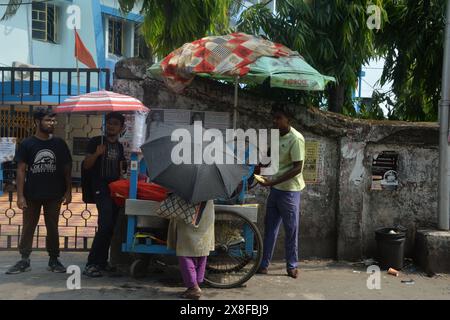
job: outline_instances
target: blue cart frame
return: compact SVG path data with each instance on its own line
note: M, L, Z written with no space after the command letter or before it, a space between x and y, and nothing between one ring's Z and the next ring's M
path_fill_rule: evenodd
M214 283L208 280L207 275L205 280L213 287L226 288L236 287L241 285L253 276L262 258L262 238L255 224L257 216L257 205L254 207L247 207L232 205L215 205L215 208L227 213L233 213L237 217L244 220L243 229L243 240L245 243L245 248L244 253L241 248L237 246L228 248L227 254L232 257L241 257L243 254L247 257L256 258L255 266L241 279L235 283L224 285ZM166 245L154 243L150 237L146 237L144 243L140 243L136 237L138 232L137 221L137 215L127 215L127 229L126 242L122 244L122 251L130 253L141 254L175 255L175 251L167 248ZM137 193L138 173L147 171L144 161L139 162L138 153L131 153L131 160L130 181L129 200L137 200ZM251 165L249 173L246 177L243 177L243 187L239 197L242 203L245 197L245 192L247 188L247 180L253 173L254 167ZM241 215L238 209L248 209L256 208L252 219ZM210 256L214 257L220 254L216 251L211 252ZM255 243L257 248L255 251Z

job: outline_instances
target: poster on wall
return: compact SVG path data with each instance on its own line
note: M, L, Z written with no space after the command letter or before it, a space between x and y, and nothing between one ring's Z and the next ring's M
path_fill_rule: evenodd
M379 154L374 156L372 163L372 183L371 190L396 190L399 184L398 177L398 153L394 151L383 151Z
M319 141L315 140L309 140L305 142L305 161L304 165L303 172L304 179L307 184L316 184L320 183L321 177L320 162L321 164L321 145Z
M216 128L214 129L224 130L231 127L230 114L226 112L220 112L200 111L180 109L152 109L148 115L146 123L147 127L146 138L148 139L149 137L156 138L159 136L170 135L173 130L178 127L183 127L193 125L195 121L201 121L205 129Z
M0 140L0 163L11 161L14 159L16 147L16 138L14 137L1 137Z

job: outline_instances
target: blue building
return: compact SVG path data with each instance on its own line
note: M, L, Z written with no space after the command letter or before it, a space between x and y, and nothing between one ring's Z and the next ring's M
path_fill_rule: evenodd
M115 65L120 59L138 56L147 57L149 52L138 30L144 18L139 13L142 4L137 5L129 14L123 16L119 10L118 2L114 0L56 0L54 1L40 1L24 2L14 16L9 19L0 22L0 65L3 69L0 75L1 105L8 105L12 102L30 102L42 104L56 104L63 97L78 93L77 72L69 70L77 67L74 55L74 28L76 28L81 38L93 57L98 69L114 70ZM84 70L80 74L80 93L106 88L106 70L91 72ZM8 67L39 68L45 70L17 70L12 75ZM0 6L0 16L2 16L7 7ZM47 68L59 68L61 72L56 70L50 74ZM20 97L20 93L25 93L26 97ZM80 63L79 68L87 68ZM112 77L112 73L109 78L110 85Z
M143 2L138 3L129 14L124 15L120 12L117 0L56 0L52 1L30 0L22 3L15 15L6 20L0 21L0 137L16 137L19 142L33 133L32 111L36 105L53 106L59 104L67 97L88 92L111 88L115 63L124 58L136 57L149 58L149 52L139 31L143 18L139 13ZM101 133L101 119L95 116L88 117L72 116L70 133L64 116L58 116L57 135L65 138L74 154L74 177L79 176L79 164L83 157L83 145L90 136ZM74 56L75 42L74 27L95 61L97 68L91 69L79 62L78 67ZM0 19L5 12L6 6L0 7ZM0 1L1 5L9 1Z

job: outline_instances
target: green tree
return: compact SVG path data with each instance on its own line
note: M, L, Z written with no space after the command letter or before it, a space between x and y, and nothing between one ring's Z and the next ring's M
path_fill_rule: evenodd
M328 110L356 115L350 95L356 86L358 71L371 57L382 56L386 58L381 84L392 83L392 92L395 97L390 103L389 118L404 120L437 120L443 53L443 34L445 27L445 0L277 0L275 15L266 7L271 0L245 8L236 29L249 33L260 34L300 52L310 64L324 74L333 76L338 80L326 93ZM243 8L245 0L144 0L142 11L145 17L143 31L147 42L156 54L163 56L185 43L209 34L229 33L228 24L231 15ZM270 95L307 104L324 105L323 93L290 92L279 90ZM367 7L374 4L382 10L382 30L371 30L366 24L368 18ZM23 0L9 0L7 8L0 21L15 15ZM138 0L119 0L122 10L129 13ZM375 101L386 101L387 97L377 94Z
M336 112L343 112L345 108L353 110L352 91L356 86L359 69L372 57L376 55L374 44L375 30L368 27L367 22L370 15L366 12L369 5L376 4L381 10L381 18L385 17L382 0L354 0L350 1L342 0L277 0L276 5L276 11L274 15L267 7L267 2L253 5L245 10L240 19L237 29L252 33L262 33L275 42L279 42L302 54L307 62L324 74L333 76L337 79L337 83L330 86L328 92L328 110Z
M439 0L387 0L384 5L389 19L384 26L382 32L376 35L375 43L379 51L386 59L381 84L392 82L392 90L396 99L390 119L420 121L436 121L438 114L438 104L440 99L443 52L443 43L445 24L445 1Z
M144 16L144 21L142 30L148 45L152 48L154 53L162 57L186 43L205 36L209 34L219 34L225 32L228 28L230 17L230 11L233 0L197 0L193 1L181 0L144 0L141 12ZM136 0L119 0L120 7L125 13L131 11L138 1Z

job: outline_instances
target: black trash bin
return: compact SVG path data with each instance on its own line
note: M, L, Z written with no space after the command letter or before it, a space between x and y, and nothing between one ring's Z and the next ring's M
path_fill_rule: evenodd
M378 251L378 259L379 265L381 269L386 270L389 268L393 268L399 270L403 269L404 253L404 247L406 236L406 229L399 227L386 227L375 230L375 235Z

